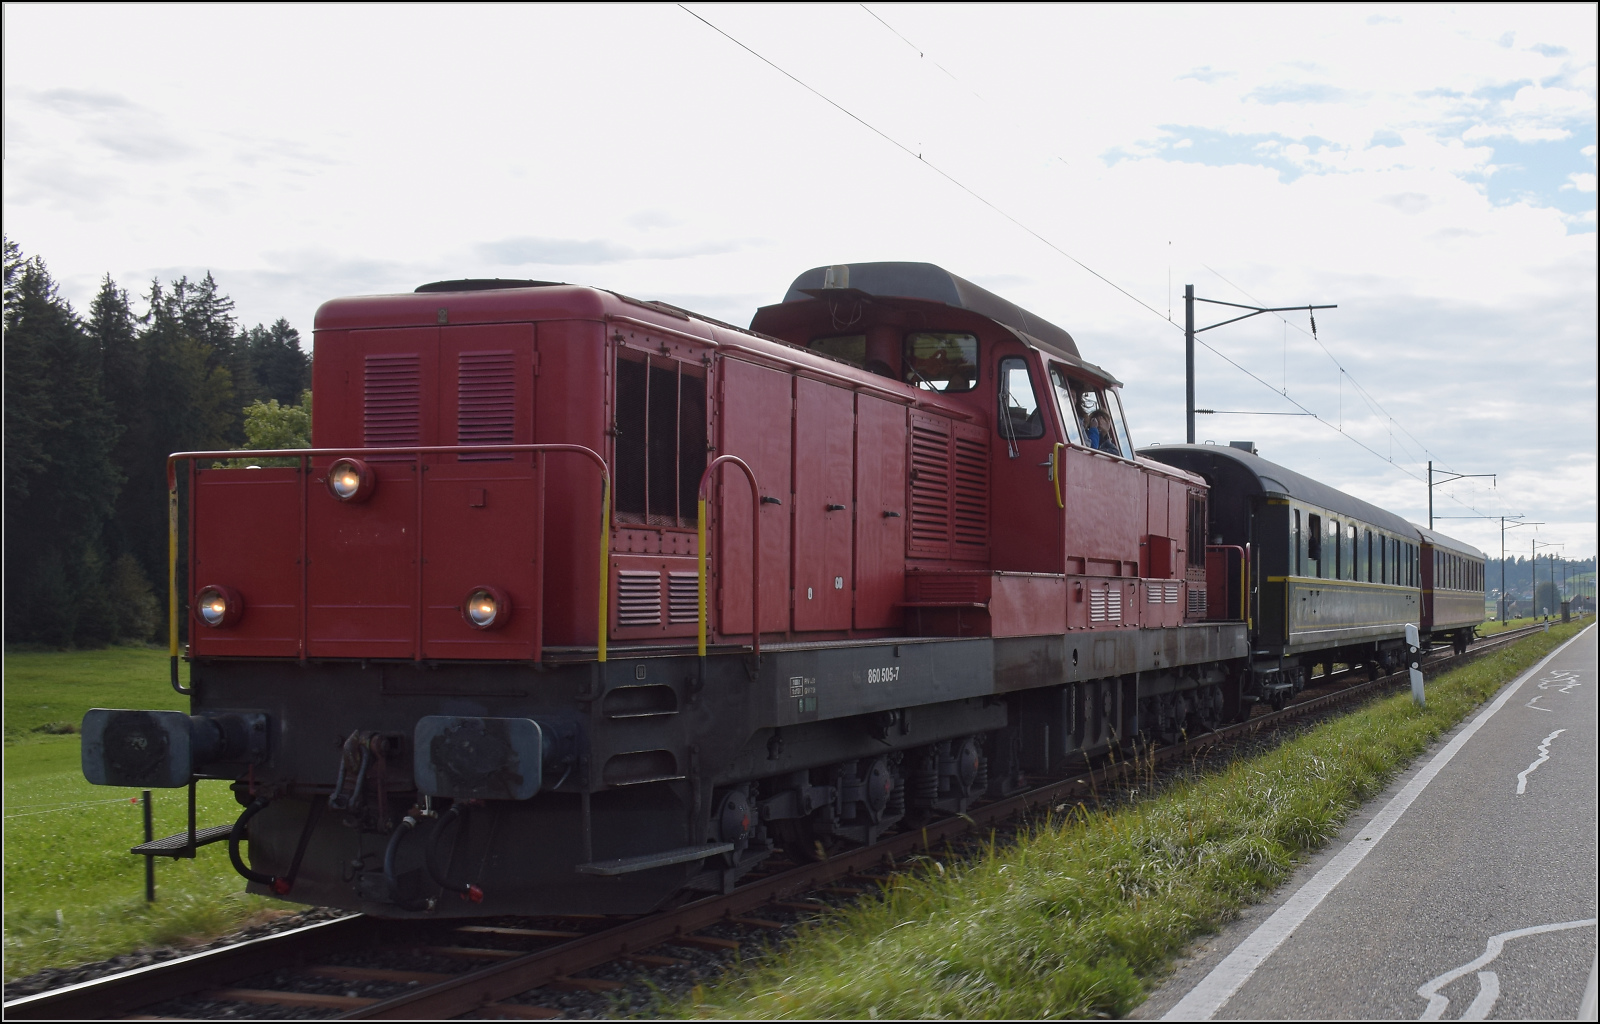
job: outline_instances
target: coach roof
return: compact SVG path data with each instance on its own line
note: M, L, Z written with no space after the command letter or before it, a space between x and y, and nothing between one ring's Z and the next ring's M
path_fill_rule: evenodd
M1185 445L1155 446L1139 450L1138 456L1199 473L1217 488L1244 489L1253 494L1285 497L1405 536L1417 537L1421 529L1400 516L1315 480L1237 448L1215 445Z

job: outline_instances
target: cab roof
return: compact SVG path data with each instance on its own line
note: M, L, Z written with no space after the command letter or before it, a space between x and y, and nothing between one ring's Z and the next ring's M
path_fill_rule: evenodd
M1121 383L1104 369L1084 360L1072 336L1065 330L1019 306L936 265L922 262L871 262L815 267L799 275L788 289L780 306L844 299L935 302L982 316L1011 331L1025 342L1115 386ZM765 307L757 312L751 328L759 330L763 312L779 307Z

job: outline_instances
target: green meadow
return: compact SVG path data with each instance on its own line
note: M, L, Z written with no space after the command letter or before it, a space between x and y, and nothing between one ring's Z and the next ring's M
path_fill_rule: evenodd
M233 929L282 905L243 893L243 883L228 863L225 843L202 848L195 860L156 859L157 901L148 904L144 897L144 860L127 852L144 839L140 791L91 786L81 777L78 725L84 713L95 706L187 710L187 699L170 689L168 656L162 651L138 647L115 647L101 650L58 652L7 652L4 657L4 970L7 981L47 967L71 966L149 947L198 941ZM197 821L201 827L233 820L240 810L224 783L203 783L199 791ZM157 838L184 830L187 816L185 790L158 790L151 801Z

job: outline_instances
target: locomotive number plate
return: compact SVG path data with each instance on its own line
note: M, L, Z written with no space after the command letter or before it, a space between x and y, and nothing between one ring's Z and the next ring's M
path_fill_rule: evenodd
M899 666L888 666L884 667L867 669L867 684L873 684L883 682L894 682L899 680L901 670Z

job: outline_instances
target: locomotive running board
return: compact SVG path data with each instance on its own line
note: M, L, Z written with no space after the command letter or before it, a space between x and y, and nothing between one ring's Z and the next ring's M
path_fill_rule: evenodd
M578 865L575 870L579 873L604 876L614 876L695 861L735 850L732 843L704 844L653 853Z

